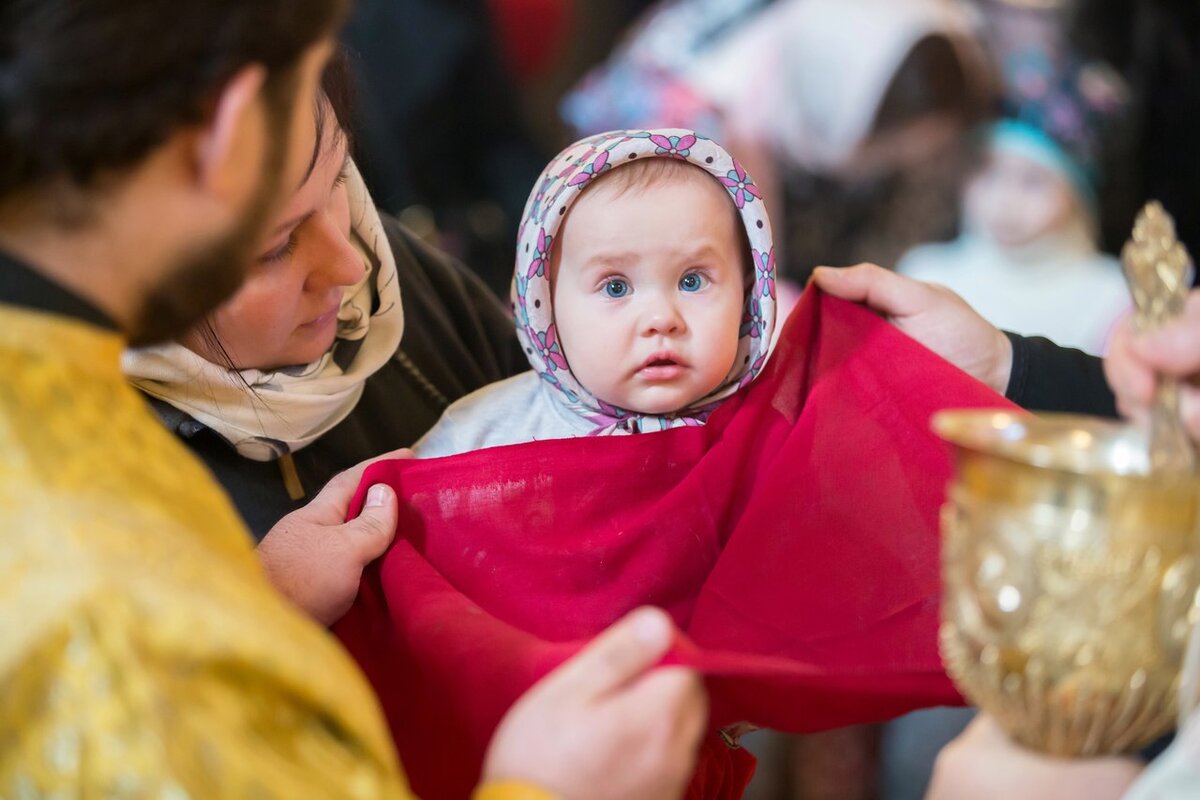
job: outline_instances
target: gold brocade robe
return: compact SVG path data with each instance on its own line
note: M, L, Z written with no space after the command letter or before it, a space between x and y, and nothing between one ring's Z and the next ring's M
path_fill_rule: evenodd
M357 669L331 637L291 608L266 582L241 521L211 476L158 422L119 371L120 336L72 319L0 304L0 797L143 798L392 798L408 796L377 702ZM529 787L492 787L487 797L544 796Z
M119 368L120 336L72 319L0 305L0 698L0 796L208 798L405 797L406 791L376 701L354 665L329 636L287 605L267 583L237 514L206 470L155 420L141 397L126 384Z

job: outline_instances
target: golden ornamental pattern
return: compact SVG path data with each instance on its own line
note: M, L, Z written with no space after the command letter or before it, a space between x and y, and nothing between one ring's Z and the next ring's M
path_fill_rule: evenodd
M944 595L940 648L948 671L968 699L993 715L1016 741L1058 755L1092 755L1133 751L1153 741L1174 726L1180 668L1191 625L1195 622L1200 550L1200 484L1191 476L1166 477L1105 472L1077 462L1071 470L1052 463L1053 447L1096 446L1119 428L1067 417L1020 417L963 411L956 416L992 436L992 449L980 438L949 436L958 446L958 469L942 513ZM1045 439L1020 451L1013 443L1038 434Z
M208 798L407 797L376 702L356 668L329 637L285 604L267 584L237 515L205 469L159 424L119 373L120 338L65 319L0 305L0 495L0 696L0 797Z

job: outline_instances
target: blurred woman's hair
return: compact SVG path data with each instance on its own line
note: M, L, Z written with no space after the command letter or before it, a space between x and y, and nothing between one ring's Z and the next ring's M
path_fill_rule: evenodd
M923 38L911 49L895 73L877 109L871 131L876 134L900 127L916 119L930 115L945 115L968 128L983 121L993 109L994 84L981 59L979 64L945 35L931 35Z

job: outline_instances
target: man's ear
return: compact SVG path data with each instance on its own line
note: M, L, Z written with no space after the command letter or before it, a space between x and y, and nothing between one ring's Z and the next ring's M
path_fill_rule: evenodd
M266 138L270 132L266 123L265 110L260 102L267 72L262 65L252 64L243 68L227 81L217 97L210 118L194 141L194 155L197 181L211 194L224 198L245 194L261 167L254 162L263 158L268 145Z

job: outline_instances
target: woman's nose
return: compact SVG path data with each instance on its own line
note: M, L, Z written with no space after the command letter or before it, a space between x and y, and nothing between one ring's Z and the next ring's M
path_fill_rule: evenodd
M313 270L309 277L309 282L316 288L327 288L333 286L348 286L357 283L363 276L366 266L361 255L351 242L348 230L344 232L338 222L327 215L320 215L321 219L314 219L313 235L318 246Z

